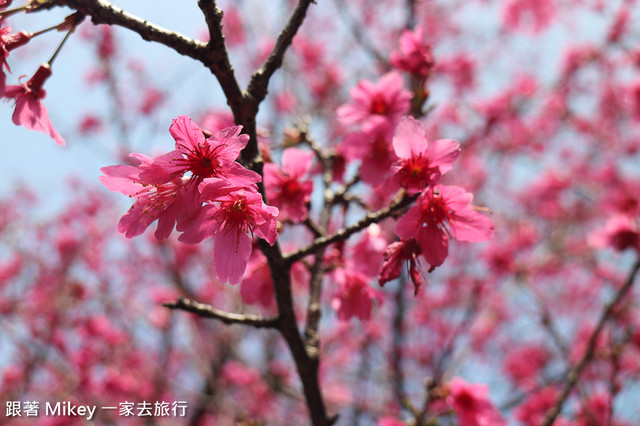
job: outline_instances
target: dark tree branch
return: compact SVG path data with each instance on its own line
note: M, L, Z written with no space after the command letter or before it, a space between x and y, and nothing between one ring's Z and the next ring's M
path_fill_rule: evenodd
M388 206L375 212L370 213L351 226L342 229L326 237L316 238L312 244L306 247L284 254L284 259L288 264L292 264L310 254L314 253L319 249L327 246L335 242L344 241L352 235L364 229L373 223L377 223L393 215L409 205L418 198L418 194L410 196L405 194Z
M56 5L67 6L89 16L94 24L104 24L121 26L130 30L140 35L144 40L161 43L181 54L202 61L206 55L206 44L200 41L194 40L176 32L165 29L133 15L104 0L51 0L51 7Z
M566 376L564 388L556 400L553 407L547 413L541 425L546 426L551 426L554 421L561 411L564 404L569 395L577 383L581 374L584 369L594 356L597 340L604 327L605 323L610 319L618 303L627 295L633 284L636 275L640 267L640 260L637 260L633 266L625 282L617 292L613 300L604 308L596 326L587 343L587 347L585 352L581 359L573 366L569 370Z
M253 97L254 102L258 104L265 99L268 92L268 85L271 78L276 71L281 67L285 52L291 44L294 37L304 20L308 9L311 3L315 3L315 0L299 0L297 5L286 26L279 35L274 48L259 70L255 71L253 74L247 90L248 94Z
M162 305L168 308L186 311L197 315L204 318L212 318L217 319L226 324L240 324L252 326L258 328L277 328L279 321L278 317L259 317L254 315L244 314L239 314L231 313L216 309L209 305L197 302L184 298L180 298L175 302L169 302Z

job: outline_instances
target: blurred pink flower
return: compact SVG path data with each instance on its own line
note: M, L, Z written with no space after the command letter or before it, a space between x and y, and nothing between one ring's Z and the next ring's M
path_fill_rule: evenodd
M283 221L289 219L294 223L304 221L308 214L307 205L310 201L313 188L313 183L310 179L304 180L310 173L313 157L313 153L294 148L285 149L282 156L282 171L275 163L268 163L264 165L264 184L267 191L268 201L279 208L280 212L279 220Z
M396 71L385 74L376 84L366 80L361 80L350 92L352 102L338 107L337 114L339 119L344 125L359 124L363 131L369 131L374 117L383 117L393 124L409 111L412 93L403 89L402 77Z

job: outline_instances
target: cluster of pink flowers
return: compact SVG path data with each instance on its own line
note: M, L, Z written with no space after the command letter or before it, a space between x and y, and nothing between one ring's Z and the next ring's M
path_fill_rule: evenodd
M460 153L459 145L456 141L445 139L428 142L423 124L407 114L410 107L411 94L402 87L403 83L400 75L394 72L384 75L377 84L362 80L351 92L352 102L338 108L338 118L346 125L360 124L360 130L347 134L342 145L342 151L347 160L362 160L360 171L362 181L378 188L384 193L391 194L401 187L410 195L419 195L416 204L398 222L395 229L396 235L402 239L388 246L384 263L378 277L381 285L400 276L402 263L408 262L410 277L417 291L423 281L418 266L418 257L422 257L429 265L429 272L441 265L447 257L449 240L453 238L461 241L476 242L486 241L493 236L493 225L490 219L477 211L471 204L473 196L460 187L439 184L442 176L451 170ZM409 38L416 44L414 33L404 34L406 46L403 51L416 62L426 55L409 54ZM409 59L400 62L401 55L397 53L395 61L401 69L408 68Z
M158 226L155 235L158 239L167 239L174 228L182 232L178 240L195 245L210 236L215 239L214 264L218 280L237 283L241 280L252 250L251 237L255 235L273 245L278 237L275 218L278 214L278 208L265 205L256 185L261 181L260 175L245 168L235 161L249 140L249 136L240 134L241 126L228 127L207 138L202 130L188 116L179 116L168 129L175 140L175 150L154 158L135 153L130 156L139 163L135 166L123 165L105 167L101 169L104 174L100 179L105 186L113 191L118 191L135 199L135 203L120 221L118 229L128 238L142 234L150 224L158 219Z

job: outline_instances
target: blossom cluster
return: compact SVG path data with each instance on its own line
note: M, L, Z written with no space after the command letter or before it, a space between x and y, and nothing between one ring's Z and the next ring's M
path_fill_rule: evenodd
M172 122L169 131L175 140L175 150L153 158L137 153L130 154L137 165L121 165L104 167L100 179L106 187L135 199L135 203L119 222L118 230L128 238L142 234L150 224L157 220L158 226L154 236L159 239L167 239L175 228L182 233L178 240L191 244L196 244L211 236L215 240L214 261L217 279L224 282L237 283L241 280L252 250L251 238L255 235L273 245L278 237L275 218L278 214L278 208L265 204L256 184L262 180L259 174L245 168L235 161L249 140L249 136L241 133L241 126L228 127L208 137L188 116L180 116Z
M338 117L344 125L359 125L359 130L348 134L342 144L344 156L349 160L363 160L360 169L362 181L391 194L402 187L408 195L417 195L417 203L404 214L396 224L395 231L400 240L389 245L386 250L384 262L378 276L381 285L400 276L403 263L408 262L409 274L417 292L423 281L417 263L420 257L428 263L430 271L443 264L448 254L449 239L471 242L487 241L493 234L493 224L488 217L478 212L471 204L473 196L460 187L440 184L441 177L451 170L460 154L459 143L448 138L429 142L423 124L408 114L410 107L411 93L404 89L401 75L396 72L391 72L382 77L376 84L364 80L351 90L352 101L338 108ZM433 62L432 58L424 53L420 56L413 52L413 63L420 63L415 57L422 57L424 66ZM395 60L400 64L406 68L406 62ZM423 69L418 64L412 68ZM405 45L403 52L410 49ZM405 34L405 39L411 34Z

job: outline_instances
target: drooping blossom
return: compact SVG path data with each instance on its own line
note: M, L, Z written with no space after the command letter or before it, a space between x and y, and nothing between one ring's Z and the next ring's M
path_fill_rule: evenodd
M245 147L249 139L248 135L240 134L241 126L227 128L215 133L210 138L205 138L202 130L187 116L179 116L170 126L169 131L175 140L175 150L161 156L153 158L151 162L141 165L140 179L145 183L153 185L164 185L188 173L191 176L180 189L182 201L178 206L177 217L179 223L196 215L202 204L198 187L204 179L215 177L230 179L240 186L244 185L249 186L261 181L261 177L256 173L246 169L236 162L241 150Z
M383 117L394 125L404 115L408 112L410 107L411 93L403 88L402 77L396 71L385 74L376 84L366 80L361 80L350 92L352 102L338 107L337 114L339 119L344 125L360 124L362 131L371 129L373 117Z
M6 88L6 75L4 72L5 69L10 72L10 68L7 62L7 59L11 50L24 45L28 43L32 37L32 35L24 31L17 33L12 33L11 27L2 27L1 20L0 21L0 98L4 95ZM1 3L0 8L2 8Z
M373 288L369 285L370 279L365 275L351 268L340 268L335 271L334 276L338 287L332 299L332 306L336 312L339 320L345 321L354 316L358 317L361 321L367 321L370 317L374 299L381 303L383 294Z
M399 278L401 274L403 263L407 262L408 266L409 276L414 286L416 295L423 282L421 273L418 256L422 253L422 249L415 239L410 239L406 240L402 240L391 244L386 248L384 255L384 261L378 276L378 281L381 286L392 280Z
M178 198L178 192L185 184L181 175L168 182L161 184L150 184L142 181L139 175L142 169L138 166L122 165L104 167L100 170L105 175L100 177L101 182L111 191L117 191L137 200L129 210L121 219L117 230L129 238L142 234L151 223L158 219L158 227L155 233L155 237L160 240L168 238L174 228L176 220L176 209L174 203L182 201ZM144 165L150 163L154 160L144 155L135 153L130 156ZM183 179L189 181L188 177Z
M431 47L425 40L425 32L424 27L419 26L413 31L409 30L405 30L400 37L400 42L399 51L392 52L390 59L391 65L395 68L407 72L416 77L424 78L428 76L433 68L435 62L432 54Z
M446 401L454 410L457 415L460 426L500 426L507 424L500 414L498 410L494 407L489 398L487 385L481 384L471 384L458 377L454 377L448 384L449 395L447 396Z
M459 144L454 140L444 139L429 143L426 137L424 126L412 117L406 117L397 126L393 140L393 147L398 159L393 167L394 178L398 185L406 189L409 194L414 194L422 191L427 185L431 186L437 183L442 175L451 170L460 153Z
M288 219L295 223L304 221L308 214L308 207L313 189L313 183L310 179L305 180L311 169L313 153L294 148L285 149L282 156L282 170L275 163L268 163L264 165L264 180L268 201L279 208L281 221Z
M344 139L340 147L344 156L348 160L363 160L359 170L361 179L365 183L376 186L383 182L386 176L388 176L392 165L397 159L392 147L393 127L386 119L380 117L373 117L370 122L370 125L367 131L350 133Z
M46 93L42 87L45 81L52 73L51 69L48 64L42 64L31 79L20 85L7 86L5 90L5 97L11 99L15 99L15 109L12 117L14 124L21 125L30 130L42 132L49 135L58 145L65 145L65 142L55 129L50 121L47 109L41 101L45 97Z
M474 242L480 242L490 239L493 235L493 225L490 219L474 210L471 204L473 196L461 187L439 185L423 192L419 197L416 204L397 222L395 231L398 236L406 240L415 238L421 246L422 254L433 269L443 263L448 254L449 239L454 238L461 241Z
M252 251L251 236L255 235L266 240L269 244L273 245L278 237L275 218L278 214L278 209L263 202L262 197L253 186L238 185L239 182L225 179L210 178L205 180L200 187L203 200L208 201L195 218L178 230L185 232L179 237L180 241L190 244L196 244L209 237L213 237L215 242L214 253L214 265L217 277L220 281L235 284L241 281Z
M614 214L607 222L603 229L599 229L591 233L588 238L589 244L595 248L603 248L610 247L620 251L630 248L640 251L640 233L637 223L635 219L623 214Z

